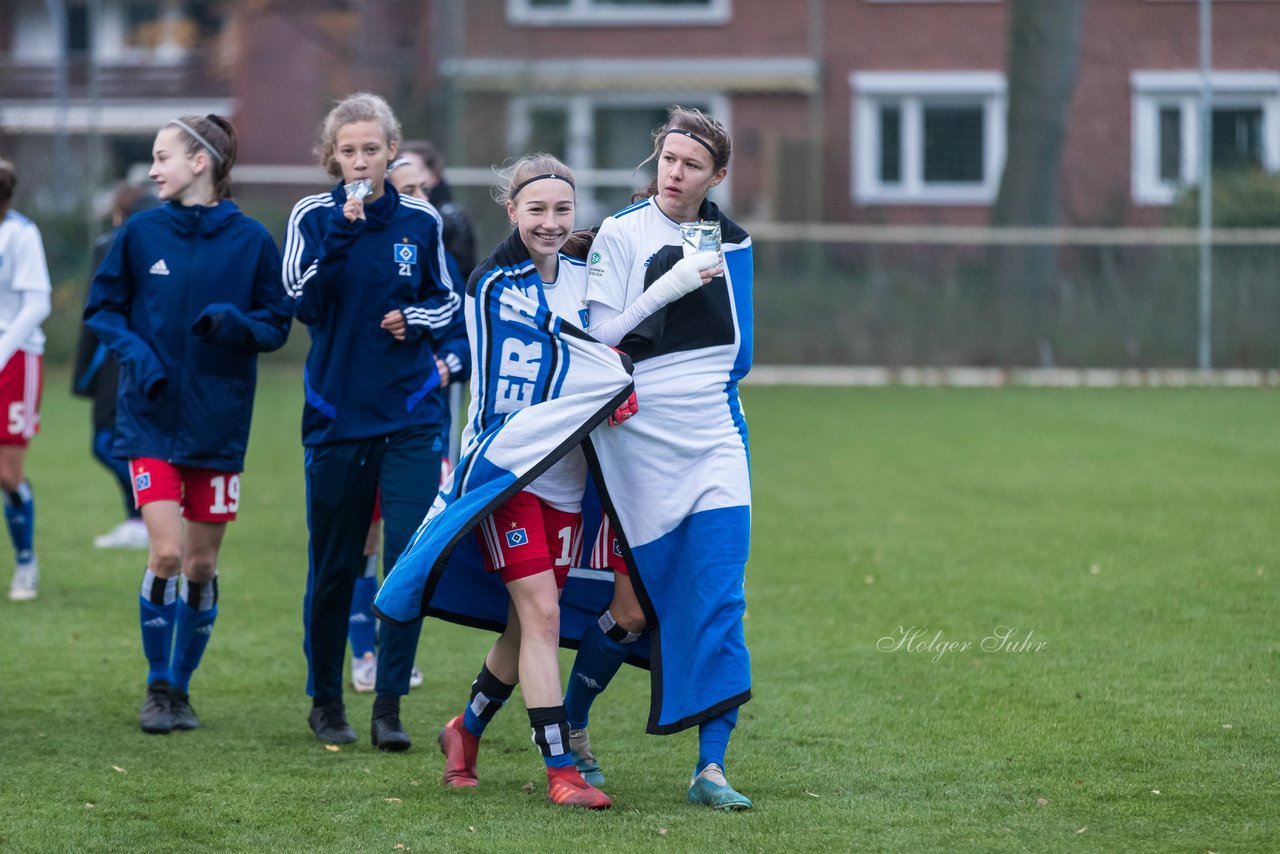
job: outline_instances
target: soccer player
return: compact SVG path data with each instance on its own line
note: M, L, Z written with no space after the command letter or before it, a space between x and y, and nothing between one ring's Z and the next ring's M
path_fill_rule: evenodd
M196 729L200 723L189 701L189 684L213 632L219 604L218 556L228 522L236 518L241 495L240 480L251 421L258 354L280 348L291 324L289 306L279 287L280 256L272 237L261 224L243 214L231 199L230 172L236 157L236 134L228 119L212 115L181 117L163 126L155 138L150 176L164 205L135 215L126 222L93 279L84 319L121 363L114 455L129 459L134 494L147 528L149 546L139 603L142 644L149 666L147 695L139 716L142 730L149 733Z
M42 356L45 337L39 325L51 311L51 283L38 226L10 207L18 177L12 164L0 158L0 404L5 414L5 428L0 433L0 488L3 492L5 518L15 553L15 569L8 595L14 601L34 600L38 594L38 569L34 546L35 505L32 490L23 468L28 441L39 431L39 407L42 389Z
M304 645L309 665L308 692L314 699L308 722L317 739L332 744L352 743L357 737L347 720L343 700L342 673L354 584L365 561L363 555L376 496L383 516L385 562L392 565L429 508L439 482L442 416L437 390L441 382L431 341L449 327L460 302L447 271L439 216L430 204L400 194L385 177L401 139L400 125L383 98L361 92L339 102L325 118L317 150L323 167L340 182L329 192L305 197L294 206L286 230L283 277L298 319L310 327L312 340L304 375L306 398L302 420L310 538L308 579L304 605ZM406 751L412 743L399 718L400 698L406 694L421 626L417 621L407 626L382 625L371 730L372 743L383 750Z
M569 725L563 702L557 653L560 634L559 599L573 561L581 551L583 494L587 463L582 449L575 446L530 484L500 505L473 530L487 571L501 576L510 597L505 628L487 654L463 712L448 722L438 739L446 760L444 784L458 787L477 786L476 762L480 740L489 722L510 697L518 680L521 684L534 740L542 753L548 776L548 796L552 803L596 809L610 808L612 799L582 779L568 750ZM561 252L572 233L575 204L574 177L554 156L528 155L507 168L493 195L504 204L515 231L475 270L469 288L475 292L475 317L493 317L489 304L501 300L505 288L517 291L565 323L581 329L587 287L586 264ZM514 394L492 352L517 353L526 365L557 363L557 353L519 338L520 320L512 320L515 330L491 330L494 343L486 345L473 335L473 360L486 369L473 372L471 409L468 418L468 437L480 436L534 395ZM718 255L704 252L704 257L689 258L680 272L690 289L701 284L699 269L716 268ZM539 317L528 321L540 327L555 328L557 322ZM619 423L635 411L624 406L614 417Z
M746 292L735 295L735 287L707 288L669 307L659 324L624 340L603 334L607 324L648 297L645 284L680 255L680 224L697 220L719 220L726 243L749 245L749 238L706 198L726 176L732 141L722 124L697 110L675 107L655 135L656 178L644 198L606 219L593 243L588 292L591 333L604 343L618 346L635 360L635 384L640 416L600 442L631 446L614 448L612 458L650 466L647 448L653 448L655 463L666 459L661 443L669 438L651 428L654 424L677 433L687 461L715 461L707 474L690 468L621 471L625 501L653 508L650 516L678 500L687 510L680 535L688 545L660 564L672 564L693 547L705 553L683 577L651 563L642 581L651 601L659 593L701 603L701 615L716 614L716 631L725 631L725 643L713 650L702 647L710 633L681 636L690 649L681 651L699 661L731 659L735 687L742 678L749 687L749 666L740 621L745 608L741 593L749 533L749 481L747 475L746 428L737 399L737 381L750 366L750 268L740 268L731 275ZM593 754L587 728L592 701L606 687L650 622L625 567L615 575L613 601L582 639L565 691L571 746L583 778L603 784L603 775ZM699 723L699 756L687 795L689 802L724 810L749 809L752 801L729 786L724 773L726 748L738 715L738 705L750 696L749 688L698 706L704 711L669 726L666 732ZM676 496L646 493L641 484L669 476L688 480ZM690 532L705 509L727 512L710 537ZM614 555L621 551L616 540L605 545Z
M351 674L353 687L359 694L375 691L377 668L377 622L371 606L377 589L378 550L382 534L381 515L375 510L375 517L370 526L364 550L365 561L364 570L355 583L349 620L349 636L352 652ZM453 403L470 372L470 353L463 314L458 312L448 328L435 339L434 347L437 369L440 376L440 387L435 393L440 399L447 451L441 465L442 480L447 477L451 460L456 459L456 450L451 435ZM429 177L420 157L401 156L387 165L387 178L403 196L426 201ZM448 248L450 227L446 219L444 227L448 270L456 292L463 298L466 281ZM415 664L410 670L409 689L418 688L424 681L423 671Z

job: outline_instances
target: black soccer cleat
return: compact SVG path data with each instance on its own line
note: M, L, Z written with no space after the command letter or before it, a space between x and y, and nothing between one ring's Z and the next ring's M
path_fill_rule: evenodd
M399 720L399 709L380 709L375 707L370 736L376 748L393 753L400 753L404 750L408 750L413 743Z
M172 728L176 730L193 730L200 727L200 722L189 702L189 695L184 692L173 690L170 694L172 721Z
M333 744L353 744L357 739L356 733L347 721L344 706L340 700L330 703L313 706L308 718L308 722L318 741Z
M141 728L144 732L151 734L167 734L175 727L168 681L158 680L148 685L146 697L140 711L139 720Z

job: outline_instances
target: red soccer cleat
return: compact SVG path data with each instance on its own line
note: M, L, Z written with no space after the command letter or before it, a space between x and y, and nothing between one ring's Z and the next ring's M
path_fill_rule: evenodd
M438 742L446 760L443 781L446 786L457 787L478 787L476 771L477 756L480 739L465 728L463 721L463 716L459 715L447 723L438 736Z
M585 782L580 773L573 765L561 768L548 768L548 799L559 805L582 807L588 809L609 809L612 805L612 801L605 793Z

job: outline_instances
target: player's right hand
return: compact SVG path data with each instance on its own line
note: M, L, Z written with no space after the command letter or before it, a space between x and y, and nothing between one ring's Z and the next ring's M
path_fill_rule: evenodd
M682 258L650 287L664 303L669 303L695 290L723 272L720 253L713 251L704 251Z
M638 412L638 404L636 394L633 389L628 399L611 414L608 420L609 427L615 427L635 416Z

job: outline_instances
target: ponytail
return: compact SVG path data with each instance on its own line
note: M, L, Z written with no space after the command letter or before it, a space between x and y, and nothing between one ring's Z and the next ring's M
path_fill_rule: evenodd
M230 121L224 117L212 114L204 116L185 116L168 123L180 130L187 139L186 152L188 156L204 152L208 158L212 172L215 200L219 202L232 196L232 187L230 173L236 159L238 146L236 132Z

